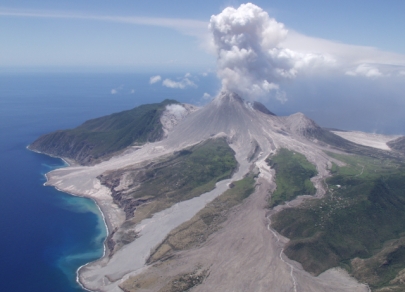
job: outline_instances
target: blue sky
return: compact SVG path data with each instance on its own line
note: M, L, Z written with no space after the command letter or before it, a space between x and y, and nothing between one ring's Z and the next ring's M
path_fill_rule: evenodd
M247 70L226 57L226 53L232 53L221 40L221 21L217 20L217 28L208 31L211 15L220 15L225 22L229 21L221 11L230 6L237 8L244 2L235 0L221 1L206 0L180 1L153 0L149 1L121 0L116 1L94 0L35 0L0 0L0 72L28 71L33 72L51 71L86 72L146 72L156 79L149 86L165 86L175 90L199 88L197 73L217 74L224 86L248 98L261 100L275 113L286 114L301 111L324 126L392 133L405 133L405 39L403 30L405 26L405 0L310 0L302 1L282 0L266 1L260 0L252 2L270 16L265 21L268 27L273 17L276 21L273 25L279 38L273 47L263 47L256 52L257 44L248 44L249 48L263 57ZM235 48L242 53L246 43L233 43ZM178 78L167 79L168 72L178 72ZM207 101L215 94L211 92L199 98ZM224 38L232 39L232 30ZM275 68L263 68L269 63ZM262 36L258 37L265 42L269 40Z
M0 4L0 38L2 42L0 49L0 67L71 67L137 70L156 68L171 70L181 68L196 68L215 67L215 56L206 51L201 39L184 31L159 23L160 18L169 18L173 20L189 20L208 23L211 15L220 13L226 6L232 5L236 7L243 2L239 1L166 1L162 0L148 1L110 1L80 0L60 1L40 0L36 1L2 0ZM299 1L278 0L274 1L253 1L278 21L284 23L287 28L308 36L332 40L348 44L376 47L380 49L405 55L405 38L403 37L405 2L400 0L386 1L347 0L333 1L310 0L305 2ZM155 25L136 24L123 22L91 19L91 17L107 17L116 18L121 17L136 18L141 17L150 19ZM189 26L186 21L184 25L185 30ZM197 34L202 31L198 29L194 29ZM83 18L73 18L79 16Z

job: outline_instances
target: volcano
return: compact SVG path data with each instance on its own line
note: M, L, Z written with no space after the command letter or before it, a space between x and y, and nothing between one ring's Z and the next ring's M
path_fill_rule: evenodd
M46 184L73 195L89 197L96 201L104 216L109 235L105 242L106 250L104 257L82 267L78 272L79 282L87 289L94 291L203 291L368 291L366 272L362 260L375 256L365 251L372 247L384 253L381 242L401 238L382 234L374 245L365 244L350 223L341 224L343 210L348 210L363 200L369 200L379 186L373 181L374 189L363 187L360 198L354 199L348 195L366 183L360 178L369 173L367 184L373 177L370 171L376 161L390 161L390 166L402 171L404 154L394 149L378 149L368 142L378 139L370 134L361 133L369 138L358 141L354 132L352 136L323 128L300 112L287 117L277 116L260 103L247 101L232 92L223 91L209 104L201 108L168 100L143 114L146 118L131 127L131 139L127 144L121 142L129 138L121 132L113 145L124 145L111 151L98 151L108 138L97 140L93 137L117 137L123 115L117 114L87 122L80 127L80 135L74 130L60 131L43 136L30 145L30 149L66 158L72 165L48 173ZM334 237L341 239L343 235L336 233L343 226L352 235L350 244L345 238L345 247L336 247L326 239ZM342 268L343 262L349 263L353 271L364 271L350 274ZM379 135L384 144L399 137ZM404 191L395 193L402 209ZM405 231L405 226L397 225L392 234ZM276 193L281 195L277 201L273 200ZM294 188L302 180L302 188ZM356 251L346 245L356 245ZM400 174L392 172L392 179ZM381 220L385 225L393 222Z

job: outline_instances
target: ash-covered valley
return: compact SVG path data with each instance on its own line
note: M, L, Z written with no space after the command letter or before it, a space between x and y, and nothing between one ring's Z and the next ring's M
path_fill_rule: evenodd
M405 181L404 154L400 145L404 138L355 132L332 132L321 127L301 113L285 117L275 115L261 104L244 100L234 92L222 91L212 102L201 108L172 101L168 101L92 120L73 130L59 131L45 135L30 145L30 149L62 157L71 162L71 166L47 173L47 184L69 193L94 199L103 212L109 233L104 257L83 267L78 271L79 281L85 288L94 291L370 291L403 291L405 264L403 259L405 223ZM104 147L105 137L112 137L114 147ZM118 130L131 123L131 132Z

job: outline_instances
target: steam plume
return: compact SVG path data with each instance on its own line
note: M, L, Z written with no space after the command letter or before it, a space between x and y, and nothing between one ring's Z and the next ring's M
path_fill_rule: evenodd
M286 100L285 95L280 89L279 82L285 79L294 78L300 68L316 61L319 56L299 53L279 46L286 37L288 32L284 25L269 17L269 15L259 7L250 3L242 4L239 8L228 7L219 14L211 17L209 25L217 55L218 76L222 81L223 90L233 91L247 98L256 98L268 95L272 95L282 101Z

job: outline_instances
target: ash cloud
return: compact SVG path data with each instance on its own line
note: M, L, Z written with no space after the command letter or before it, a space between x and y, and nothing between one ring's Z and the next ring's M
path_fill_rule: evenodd
M212 36L212 40L217 56L218 77L222 80L222 89L232 91L237 93L245 98L256 99L267 96L275 97L282 102L286 101L286 95L280 88L280 83L286 80L295 78L299 71L304 68L316 66L320 63L329 62L333 64L333 60L322 55L301 53L282 47L282 42L286 39L288 32L284 25L269 17L269 15L259 7L251 3L243 4L238 8L228 7L219 14L211 16L209 27Z

